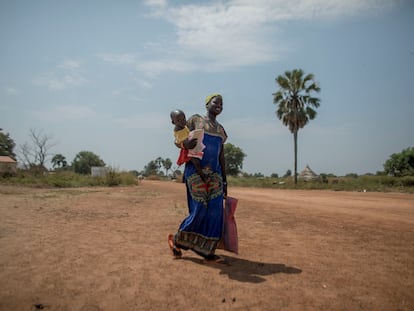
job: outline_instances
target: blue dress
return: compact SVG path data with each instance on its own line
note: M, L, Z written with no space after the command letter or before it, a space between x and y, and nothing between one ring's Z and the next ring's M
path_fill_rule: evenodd
M201 167L208 180L207 184L202 181L191 161L186 163L184 174L184 178L186 185L189 214L182 222L174 239L176 246L185 249L190 249L202 256L207 257L213 255L221 239L223 227L223 186L222 169L219 160L220 151L227 137L224 129L220 124L216 122L212 124L207 118L199 115L194 115L188 120L187 124L190 130L199 129L204 129L204 136L203 143L205 146L203 158L201 160Z

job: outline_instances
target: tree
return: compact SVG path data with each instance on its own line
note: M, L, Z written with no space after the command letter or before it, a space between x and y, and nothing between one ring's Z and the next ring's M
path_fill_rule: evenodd
M50 149L55 145L51 140L52 136L44 134L42 130L30 129L29 136L31 143L26 142L22 145L20 145L19 158L24 167L29 168L37 168L41 170L45 170L45 164L50 156Z
M182 171L177 168L173 168L172 171L173 171L172 176L173 179L176 179L181 177L183 173L182 172Z
M158 173L158 166L155 160L151 160L144 168L144 176L157 175Z
M158 157L154 160L152 160L144 167L143 174L145 176L155 175L164 176L168 176L168 173L171 169L173 164L171 160L169 158L163 159L162 157ZM161 169L162 167L165 171L165 174Z
M155 161L157 168L157 173L159 173L161 168L163 164L163 159L161 157L157 157L155 160Z
M171 168L172 167L172 163L171 159L167 158L162 160L162 164L165 170L165 175L168 176L168 172Z
M414 176L414 147L413 147L402 150L400 153L395 153L391 155L389 159L383 165L385 173L391 175L399 177L404 176Z
M10 137L9 133L2 133L3 129L0 128L0 156L8 156L14 159L16 158L16 154L14 153L14 149L16 145L13 139L11 138Z
M105 162L97 155L92 152L88 151L80 151L75 157L72 163L72 166L75 172L81 174L91 174L91 167L94 166L103 167L105 166Z
M276 93L273 94L273 103L277 105L276 115L281 120L284 125L288 127L294 138L294 181L297 185L297 145L298 131L305 126L308 122L316 117L316 110L313 108L318 108L320 104L320 99L315 97L311 96L311 92L320 92L320 88L316 82L314 82L314 74L307 74L305 77L302 69L295 69L292 71L286 71L284 76L280 75L275 79L279 87Z
M224 153L226 169L226 174L235 176L240 173L243 166L243 161L246 156L246 154L238 147L230 143L226 143L224 146Z
M54 168L63 168L67 167L67 162L65 157L61 154L55 154L51 160L52 164Z

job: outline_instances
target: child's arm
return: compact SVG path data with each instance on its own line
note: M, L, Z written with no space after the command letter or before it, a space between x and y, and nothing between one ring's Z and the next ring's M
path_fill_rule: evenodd
M195 147L197 144L197 139L195 138L193 139L186 139L179 143L176 141L173 143L177 146L176 147L183 149L187 149L187 150L195 148Z
M207 178L205 174L203 172L201 167L200 160L197 158L192 157L190 158L192 162L193 163L197 173L198 173L201 178L205 183L207 182Z

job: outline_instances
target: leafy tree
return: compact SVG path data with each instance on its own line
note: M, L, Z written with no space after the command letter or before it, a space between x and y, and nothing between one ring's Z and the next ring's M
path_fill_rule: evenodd
M226 166L226 174L235 176L240 173L243 166L243 161L246 156L246 154L238 147L230 143L226 143L224 146L224 154Z
M172 177L175 178L179 178L183 174L181 170L177 169L173 169L173 173Z
M16 158L16 154L14 153L14 149L16 145L13 139L11 138L10 137L9 133L2 133L3 129L0 128L0 156L8 156L13 158L14 159Z
M272 173L270 176L270 177L275 178L279 178L278 174L276 173Z
M65 157L61 154L55 154L51 160L53 167L54 168L58 168L58 169L67 167L67 162Z
M292 176L292 173L290 169L289 168L283 176L283 178L289 177Z
M292 71L286 71L284 76L280 74L276 79L279 89L272 95L274 96L273 101L277 106L276 115L282 121L284 125L288 127L294 137L294 180L297 185L297 145L298 131L306 125L309 121L314 119L317 113L314 109L320 106L320 99L311 96L311 92L319 92L320 88L316 82L314 82L314 74L307 74L305 77L302 69L295 69Z
M162 160L162 166L163 166L165 170L165 174L166 176L168 175L168 171L170 170L172 166L172 162L171 159L167 158Z
M75 172L81 174L91 174L91 167L94 166L103 167L105 166L105 162L97 155L92 152L88 151L80 151L75 157L72 163L72 166Z
M145 176L155 175L164 176L168 176L168 171L170 171L172 167L173 163L172 162L169 158L163 159L162 157L158 157L154 160L152 160L144 167L143 174ZM161 172L162 167L165 171L165 174L162 170Z
M158 174L163 164L163 159L161 157L157 157L155 160L155 161L157 168L157 172Z
M414 176L414 147L413 147L402 150L403 151L399 153L395 153L391 155L389 159L383 165L385 173L391 175L399 177L402 176Z
M144 168L143 176L157 175L158 173L158 165L156 161L155 160L151 160Z

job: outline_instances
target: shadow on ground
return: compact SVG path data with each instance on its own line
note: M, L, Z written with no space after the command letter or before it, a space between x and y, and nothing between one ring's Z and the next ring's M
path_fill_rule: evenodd
M194 262L195 263L208 266L220 270L220 274L228 275L229 278L235 280L242 282L259 283L266 281L265 276L281 273L290 274L299 274L303 271L298 268L286 266L285 264L277 263L267 263L257 262L239 258L221 255L220 257L224 259L226 263L210 263L206 264L202 259L191 257L183 257L182 259Z

